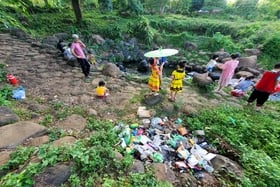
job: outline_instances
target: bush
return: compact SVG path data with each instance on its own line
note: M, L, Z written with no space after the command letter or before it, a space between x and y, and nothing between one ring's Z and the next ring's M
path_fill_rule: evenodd
M276 59L280 59L280 52L279 54L280 48L280 36L279 34L275 34L264 43L263 48L262 50L264 54Z

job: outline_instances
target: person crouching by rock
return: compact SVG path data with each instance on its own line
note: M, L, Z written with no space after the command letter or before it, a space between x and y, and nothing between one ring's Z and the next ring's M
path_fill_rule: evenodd
M254 82L252 81L254 78L254 76L250 76L243 78L241 80L240 79L237 85L235 86L234 87L232 91L231 90L231 95L234 96L239 97L244 96L247 92L251 88L254 86Z
M80 40L78 35L77 34L73 34L72 36L73 38L73 42L71 46L71 51L73 55L77 58L77 62L78 61L85 76L85 81L88 81L89 79L90 65L83 51L86 47L86 45Z
M248 103L246 104L250 104L253 103L256 99L256 110L259 110L268 99L271 93L272 94L280 91L280 63L277 63L272 71L266 71L258 82L256 83L254 91L251 94L247 101Z
M102 99L106 99L109 94L109 89L105 87L105 82L103 81L99 81L98 86L95 91L96 93L97 98Z
M169 98L168 98L170 102L175 102L177 93L182 91L183 87L183 79L184 79L186 74L185 73L185 61L183 61L179 63L177 69L172 72L172 78L170 88L171 94Z

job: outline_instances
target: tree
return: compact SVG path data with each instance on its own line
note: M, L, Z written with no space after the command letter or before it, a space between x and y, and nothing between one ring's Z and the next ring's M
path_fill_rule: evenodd
M113 7L112 0L98 0L99 5L101 10L110 11L110 13L113 9Z
M79 0L71 0L73 9L74 11L77 23L80 24L82 20L82 13L80 8L80 4Z
M163 14L165 11L165 9L170 1L171 0L145 0L144 2L144 6L147 11L148 9L150 13L154 13L159 12L157 13Z
M193 0L172 0L174 1L170 1L170 5L169 8L170 12L182 14L189 14L190 7L191 5L191 1Z

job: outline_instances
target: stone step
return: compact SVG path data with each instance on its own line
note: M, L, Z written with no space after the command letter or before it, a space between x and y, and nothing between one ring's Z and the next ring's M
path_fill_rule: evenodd
M43 135L47 133L47 128L38 124L32 122L26 121L23 121L19 122L1 127L0 128L0 135L1 139L0 144L0 149L5 148L14 148L22 143L27 139L31 137L37 137Z

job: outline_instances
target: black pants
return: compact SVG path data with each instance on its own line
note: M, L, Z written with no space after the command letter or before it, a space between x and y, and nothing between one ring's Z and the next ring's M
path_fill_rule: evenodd
M268 100L270 93L259 91L255 89L251 94L247 101L249 103L251 103L255 101L253 100L257 100L257 102L256 106L261 106Z
M83 74L84 72L84 74L86 78L89 74L90 70L90 65L88 61L86 60L88 59L85 59L77 58L77 60L79 63L82 69Z

